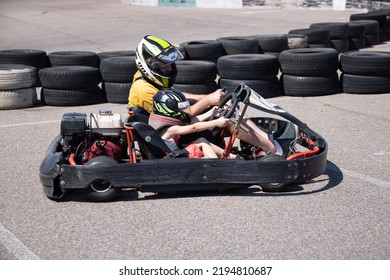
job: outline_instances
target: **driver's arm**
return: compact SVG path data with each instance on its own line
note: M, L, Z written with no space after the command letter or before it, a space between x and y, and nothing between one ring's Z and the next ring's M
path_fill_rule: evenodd
M197 116L195 116L191 119L191 123L201 122L210 119L210 118L215 110L218 110L218 108L219 107L215 106L214 107L204 113Z
M186 93L185 94L186 98L191 101L193 100L197 101L195 103L191 105L191 117L197 116L198 115L208 108L208 107L218 105L218 104L223 98L226 94L223 90L219 89L214 92L206 95L197 95Z
M229 119L222 117L219 118L214 120L202 122L197 122L193 124L182 126L175 126L169 127L163 137L164 139L168 139L174 135L184 135L193 133L203 131L210 128L219 127L226 127L229 123Z

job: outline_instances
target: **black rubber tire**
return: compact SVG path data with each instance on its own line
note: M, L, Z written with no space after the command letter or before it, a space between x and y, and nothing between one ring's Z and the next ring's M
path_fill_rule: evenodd
M348 22L349 29L348 34L349 37L364 37L366 30L366 25L364 22L360 21L352 21Z
M354 14L350 15L350 21L363 20L374 20L378 22L379 28L385 28L386 26L386 15L382 14L378 14L374 13L370 12L372 13L364 13Z
M277 75L279 71L279 64L278 59L276 56L264 54L239 54L235 55L227 55L220 58L217 63L217 67L219 76L223 78L232 79L255 80L259 80L264 79L271 78Z
M46 52L42 50L22 49L16 49L14 50L0 50L0 64L20 64L27 65L35 67L39 69L44 68L48 66L48 60Z
M117 196L118 192L118 190L111 185L112 186L107 186L107 190L103 191L104 190L98 191L95 185L95 187L94 188L93 183L98 184L104 183L111 184L108 182L104 181L100 179L97 179L90 185L85 189L85 196L90 200L96 202L106 202L111 201ZM115 160L109 157L105 156L100 156L93 158L86 164L89 165L93 165L106 166L109 168L114 166L118 164Z
M103 81L107 82L124 83L132 83L134 74L138 71L137 66L135 60L135 56L127 56L123 57L111 57L101 60L100 65L100 71Z
M263 192L279 192L283 190L287 184L285 183L261 183L259 184ZM258 160L265 161L286 161L286 159L282 156L274 154L268 154Z
M308 28L304 29L294 29L289 31L288 33L291 34L300 34L307 35L308 37L308 43L311 44L325 44L329 42L330 38L330 30L328 29L313 29Z
M36 68L31 66L26 65L14 64L0 64L0 90L8 90L24 88L29 88L35 86L37 82L38 76L38 72Z
M37 100L37 97L36 88L22 88L24 89L4 90L0 90L0 110L7 110L27 108L32 107L36 104Z
M352 21L351 24L360 24L364 25L364 32L363 36L367 34L377 34L379 31L379 25L377 21L373 20L355 20L357 21Z
M390 77L376 76L363 76L347 74L342 74L340 79L341 83L342 91L346 93L365 94L373 94L390 93Z
M48 54L49 61L51 66L55 67L56 66L88 66L98 68L100 60L96 53L88 51L61 51L57 52L53 52Z
M252 37L237 36L233 37L223 37L217 38L217 41L221 41L225 52L225 54L229 55L236 54L255 54L259 53L261 49L260 48L259 43L257 39Z
M335 73L321 76L296 76L283 74L281 77L281 81L282 89L285 95L290 96L316 96L329 95L334 94L340 92L338 75L335 71Z
M97 86L89 88L81 89L72 89L66 90L56 89L42 88L41 95L41 99L44 104L51 106L79 106L97 104L102 101L102 90Z
M214 40L200 40L196 41L192 41L184 42L180 44L180 48L184 49L186 59L191 60L203 60L215 62L215 64L218 58L224 55L224 50L222 42Z
M355 24L361 24L365 26L365 29L363 37L365 38L366 42L365 41L365 46L370 46L378 44L380 41L380 29L378 21L374 20L366 19L367 20L361 19L363 20L355 20L350 23Z
M327 48L307 48L305 49L295 49L283 51L279 56L279 60L282 73L287 74L301 76L318 76L325 75L333 73L338 70L338 53L335 49Z
M117 57L122 57L135 56L136 54L136 52L134 51L130 51L124 50L126 51L111 51L101 52L97 53L98 58L99 56L100 61L106 58Z
M269 98L273 97L280 96L280 90L279 81L277 77L273 78L266 79L260 80L240 80L220 78L219 81L219 87L222 88L226 88L228 93L229 92L233 92L241 82L243 82L260 95L265 98Z
M253 37L257 39L261 49L264 53L279 53L285 50L289 49L288 43L288 39L287 34L273 34L269 35L254 35Z
M330 39L344 39L348 37L348 22L323 22L319 23L313 23L310 25L310 29L326 29L330 31Z
M55 67L50 67L42 69L38 72L42 87L54 89L71 89L88 88L96 86L101 82L101 76L98 68L91 67L87 66L59 66Z
M176 79L176 83L183 84L190 84L207 83L215 81L217 77L217 68L215 63L210 61L192 60L183 60L181 61L177 61L176 64L178 72Z
M351 51L340 55L340 65L341 71L347 74L362 75L369 75L376 76L374 75L383 76L390 76L390 53L388 52L355 51Z
M211 83L197 84L181 84L175 83L173 87L174 88L181 91L186 93L199 94L209 94L217 90L218 88L218 86L216 82L209 82Z
M113 103L126 104L128 103L129 93L130 88L132 84L133 83L120 83L104 82L102 83L103 95L103 100L106 102Z

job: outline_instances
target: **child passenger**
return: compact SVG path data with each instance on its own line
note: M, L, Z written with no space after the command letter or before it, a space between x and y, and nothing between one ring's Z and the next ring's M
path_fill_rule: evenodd
M180 149L178 145L180 136L218 127L223 128L229 124L229 119L222 117L212 120L207 120L211 115L213 110L197 116L191 119L190 103L186 98L183 93L175 89L167 88L156 93L153 98L153 112L149 117L149 124L156 130L172 151L176 151ZM190 143L185 148L189 154L189 158L217 158L222 156L224 150L218 146L201 137ZM229 158L234 158L237 156L230 153Z

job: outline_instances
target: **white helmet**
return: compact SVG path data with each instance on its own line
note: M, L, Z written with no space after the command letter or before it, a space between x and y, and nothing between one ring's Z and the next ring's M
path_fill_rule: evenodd
M136 62L138 70L142 73L143 77L145 78L159 87L164 88L169 88L174 85L177 74L177 70L175 62L184 58L181 52L176 47L165 40L151 35L147 35L140 42L136 50ZM160 71L159 68L167 64L171 64L172 70L169 74L165 74Z

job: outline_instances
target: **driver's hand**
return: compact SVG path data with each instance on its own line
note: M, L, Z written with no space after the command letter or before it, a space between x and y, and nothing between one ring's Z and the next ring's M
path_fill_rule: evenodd
M226 127L229 123L229 119L224 117L219 117L221 118L216 119L216 126L221 128Z
M210 106L218 105L221 100L227 95L227 93L221 89L219 89L214 92L207 95L208 102Z

